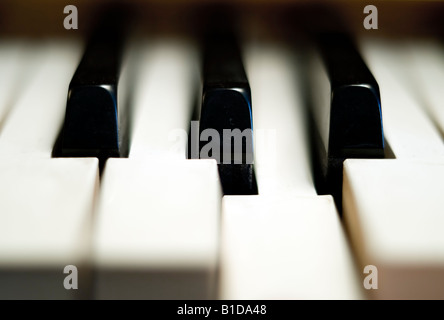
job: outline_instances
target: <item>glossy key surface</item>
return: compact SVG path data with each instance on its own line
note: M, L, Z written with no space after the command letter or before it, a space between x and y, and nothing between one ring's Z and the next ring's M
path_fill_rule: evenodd
M315 175L318 192L322 194L333 194L340 203L342 180L342 169L343 161L348 158L377 158L384 157L384 140L380 96L378 83L368 68L351 40L346 35L336 34L325 34L318 38L318 49L319 57L313 59L312 63L314 75L311 84L311 91L313 103L311 110L312 118L315 122L312 136L313 140L316 166Z
M97 157L101 159L124 156L127 152L126 131L126 121L125 110L119 104L118 94L119 90L119 79L122 61L124 36L122 31L117 27L121 24L108 22L113 16L117 20L122 18L114 13L113 15L104 17L104 21L96 29L87 46L82 59L70 83L67 100L65 120L61 135L61 147L56 151L56 155L68 157Z
M243 65L240 50L233 35L225 32L217 32L208 36L205 41L204 58L204 80L201 112L200 117L200 158L212 158L217 160L224 194L257 194L257 187L254 172L253 137L252 126L253 122L252 117L251 91Z

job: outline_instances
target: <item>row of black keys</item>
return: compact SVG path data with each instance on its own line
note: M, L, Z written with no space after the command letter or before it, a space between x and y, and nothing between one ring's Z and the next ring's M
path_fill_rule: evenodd
M372 158L384 156L384 142L379 88L375 79L363 61L351 40L343 35L331 34L318 38L318 46L330 83L330 103L322 112L330 112L330 123L328 143L323 142L313 116L312 121L312 143L314 154L316 186L320 194L333 194L336 200L340 200L342 181L342 163L347 158ZM127 133L118 130L125 126L118 123L117 106L117 90L123 42L123 38L113 34L101 32L92 38L70 83L64 125L54 151L54 157L98 157L103 164L108 157L121 157L126 155L123 136ZM211 34L204 42L203 87L199 124L199 132L212 128L217 131L222 140L224 129L243 131L242 143L241 162L233 144L223 151L223 140L219 142L221 155L229 149L231 162L223 161L218 164L221 181L224 194L242 194L249 195L258 193L254 170L253 158L253 117L250 87L243 65L240 50L232 33ZM239 142L232 138L231 143Z

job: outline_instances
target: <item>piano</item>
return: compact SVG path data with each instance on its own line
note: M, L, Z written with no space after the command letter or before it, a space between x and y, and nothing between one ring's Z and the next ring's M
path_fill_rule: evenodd
M95 37L89 37L109 1L61 1L3 0L0 9L0 299L112 299L271 300L352 299L444 299L444 95L444 45L441 31L444 2L376 1L378 29L364 28L366 1L221 1L217 7L200 1L174 1L136 0L128 2L131 13L129 21L114 20ZM223 140L202 138L203 129L211 129L209 136L236 129L247 133L240 139L240 153L222 149ZM65 7L69 5L77 7L77 29L64 29ZM219 34L211 32L223 23L236 40L224 42ZM129 27L125 40L116 47L120 26ZM352 42L343 45L335 36L346 31ZM315 39L320 33L327 35L324 50ZM228 10L234 19L221 19L216 13ZM212 142L218 142L211 152L201 153ZM227 162L213 156L220 150Z

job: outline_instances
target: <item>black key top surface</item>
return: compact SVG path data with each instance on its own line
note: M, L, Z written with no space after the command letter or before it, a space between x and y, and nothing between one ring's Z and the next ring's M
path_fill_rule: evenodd
M224 194L257 194L257 186L254 173L253 136L253 127L251 93L248 81L243 65L240 51L234 35L228 32L216 32L206 37L204 46L204 66L203 75L204 81L199 130L200 134L200 158L212 158L218 160L218 166Z
M118 85L124 41L124 31L119 28L123 17L114 11L109 11L95 30L88 43L83 56L69 86L65 118L56 155L64 157L97 157L103 161L110 157L120 157L126 155L127 149L125 123L122 122L125 117L118 113L123 111L118 105Z
M378 83L361 57L352 40L344 34L326 34L318 37L318 48L328 84L325 86L319 85L319 88L329 88L328 97L329 102L324 105L311 107L313 129L312 133L315 155L315 176L316 186L320 194L333 194L340 209L342 198L342 177L343 161L348 158L384 158L384 141L381 106L381 101ZM312 94L327 94L324 92L317 92L317 83L311 83ZM319 123L319 119L325 116L329 112L328 123ZM316 112L325 114L316 116ZM327 135L323 134L323 130L327 130ZM324 128L325 124L330 128Z

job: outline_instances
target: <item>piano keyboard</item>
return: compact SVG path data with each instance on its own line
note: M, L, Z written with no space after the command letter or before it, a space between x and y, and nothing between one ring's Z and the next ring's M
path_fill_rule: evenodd
M104 82L99 85L115 98L111 104L110 128L124 109L128 111L128 157L99 159L93 156L68 157L54 152L66 124L68 88L85 50L85 43L74 39L26 40L4 40L0 47L0 114L0 299L419 299L444 299L444 196L444 116L440 84L444 82L444 47L435 39L389 39L360 36L356 47L379 85L385 150L385 155L377 159L369 157L347 158L344 162L341 195L320 194L313 175L314 164L307 96L307 79L317 71L308 67L305 41L295 47L290 42L247 36L241 44L242 58L251 93L254 157L254 178L257 182L257 194L224 194L223 173L215 159L188 159L190 127L202 94L200 42L190 37L133 36L126 42L116 91ZM65 289L65 266L75 266L78 271L77 289ZM366 288L366 265L377 269L372 288ZM319 86L319 95L331 95L330 88ZM82 132L70 132L74 138Z

